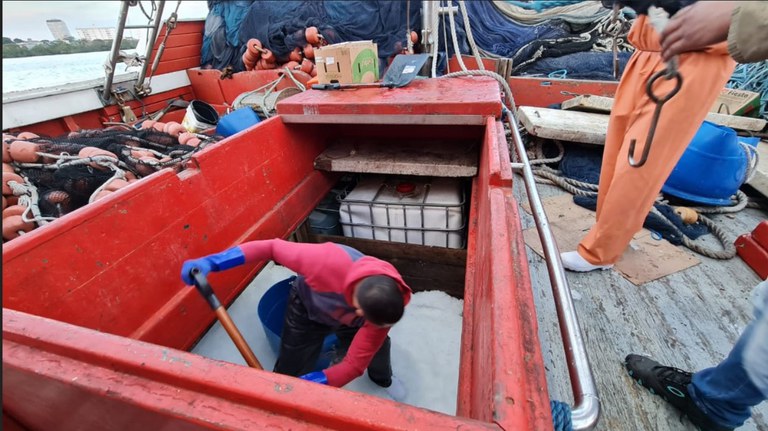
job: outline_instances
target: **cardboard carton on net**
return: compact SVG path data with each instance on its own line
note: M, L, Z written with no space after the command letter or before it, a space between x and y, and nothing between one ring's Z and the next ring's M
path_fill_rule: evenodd
M353 42L346 42L325 46L315 50L315 57L319 84L338 83L342 84L365 83L371 83L379 80L379 66L377 45L371 41L357 41Z

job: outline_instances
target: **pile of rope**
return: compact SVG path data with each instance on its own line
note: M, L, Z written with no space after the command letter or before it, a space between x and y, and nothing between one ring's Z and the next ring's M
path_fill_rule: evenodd
M468 19L459 21L463 26L452 32L459 36L458 48L446 49L447 57L456 52L468 53L464 35L469 32L470 26L475 30L478 52L487 58L509 59L512 64L509 73L513 75L545 76L556 70L564 77L591 79L614 79L611 65L611 55L615 46L621 68L625 65L633 48L626 38L634 15L628 10L620 10L615 14L597 2L586 1L576 2L532 2L528 9L517 2L495 1L491 2L467 2ZM554 7L554 3L563 4Z
M83 130L59 137L47 137L28 132L3 135L3 198L3 240L9 241L88 204L109 196L121 189L163 168L183 169L184 162L197 152L216 141L215 137L187 132L180 123L162 123L148 120L141 123L142 130L125 125L95 130Z
M732 76L726 86L730 88L756 92L760 94L760 107L759 114L763 119L768 119L768 61L765 60L760 62L747 64L738 64Z

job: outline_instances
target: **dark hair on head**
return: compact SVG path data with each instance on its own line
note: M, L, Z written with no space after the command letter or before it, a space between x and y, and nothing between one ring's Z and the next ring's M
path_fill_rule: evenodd
M364 278L356 290L356 297L367 321L375 325L390 325L399 321L404 313L404 302L403 295L396 281L392 277L381 275L376 275Z

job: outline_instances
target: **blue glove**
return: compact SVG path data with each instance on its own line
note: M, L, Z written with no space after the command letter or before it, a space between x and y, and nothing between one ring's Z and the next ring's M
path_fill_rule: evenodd
M316 371L298 377L305 380L327 385L328 383L326 375L321 371Z
M188 260L183 263L181 274L182 280L188 285L194 285L194 280L190 273L192 269L197 268L205 277L209 273L229 269L245 263L245 257L240 247L236 246L222 252L195 259Z

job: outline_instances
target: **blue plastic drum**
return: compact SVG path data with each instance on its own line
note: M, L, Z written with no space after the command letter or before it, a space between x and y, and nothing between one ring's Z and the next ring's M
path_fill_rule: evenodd
M280 344L285 311L291 287L291 281L297 277L294 276L279 282L270 287L259 302L257 312L264 329L269 344L275 354L279 354ZM316 371L322 370L328 367L334 355L334 351L338 340L335 334L331 334L326 337L324 341L320 356L315 366Z

